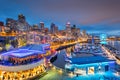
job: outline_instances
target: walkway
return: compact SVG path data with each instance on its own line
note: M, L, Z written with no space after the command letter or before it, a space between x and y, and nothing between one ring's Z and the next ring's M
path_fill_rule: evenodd
M120 80L120 78L116 77L110 72L108 72L104 74L100 74L88 75L78 76L78 77L75 75L69 75L65 74L65 72L60 73L59 70L51 70L47 72L48 74L38 80Z

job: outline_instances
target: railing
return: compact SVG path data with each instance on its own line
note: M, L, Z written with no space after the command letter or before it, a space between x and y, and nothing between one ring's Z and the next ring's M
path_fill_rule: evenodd
M40 65L45 61L43 59L39 61L38 62L24 65L14 66L8 66L0 65L0 70L4 71L8 71L13 72L22 71L32 69L38 66L39 65Z

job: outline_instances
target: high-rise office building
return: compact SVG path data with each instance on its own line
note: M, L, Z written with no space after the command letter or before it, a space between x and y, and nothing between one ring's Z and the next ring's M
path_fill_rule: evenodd
M86 30L83 30L82 32L82 36L87 39L88 37L87 32L86 34Z
M66 25L66 33L69 38L71 35L71 26L70 22L67 22Z
M38 25L36 24L34 24L33 27L33 29L38 29Z
M73 27L71 27L71 31L72 33L76 32L76 25L73 25Z
M16 27L18 31L28 31L30 29L30 25L26 22L26 19L24 15L23 14L19 14L21 15L18 15L18 19L16 23Z
M0 33L2 30L2 26L4 26L4 22L0 22Z
M52 23L51 22L50 31L52 34L55 33L55 25L56 24Z
M43 30L44 28L44 22L40 22L40 29Z
M15 32L16 28L16 23L17 21L11 18L7 18L6 21L6 27L9 28L11 29L9 30L14 30Z
M4 26L4 22L0 21L0 26Z
M58 34L58 26L55 26L55 30L54 28L56 34L57 32Z
M26 19L24 15L23 14L19 14L18 16L18 20L21 22L25 22Z
M49 29L48 28L44 28L44 33L47 35L49 31Z
M45 32L44 22L40 22L40 29L42 33L46 33Z
M80 28L76 28L77 35L80 37L81 35Z
M71 28L71 33L72 37L76 37L77 35L76 29L76 25L73 25Z

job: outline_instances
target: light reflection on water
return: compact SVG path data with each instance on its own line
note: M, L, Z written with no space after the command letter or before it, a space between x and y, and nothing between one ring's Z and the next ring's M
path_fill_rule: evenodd
M112 46L113 47L114 47L120 51L120 41L109 41L108 44Z

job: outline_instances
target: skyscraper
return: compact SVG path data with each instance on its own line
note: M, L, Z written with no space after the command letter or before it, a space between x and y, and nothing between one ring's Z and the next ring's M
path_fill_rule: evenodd
M54 28L56 34L57 32L58 34L58 26L55 26L55 30Z
M33 27L33 29L38 29L38 25L36 24L34 24Z
M2 30L2 26L4 26L4 22L0 22L0 33Z
M40 22L40 29L43 30L44 28L44 22Z
M76 25L73 25L71 28L71 33L72 37L76 37L77 35Z
M18 17L18 19L16 23L16 27L18 31L28 31L30 27L30 26L26 21L26 19L24 15L23 14L19 14Z
M86 34L86 30L83 30L82 33L82 34L85 38Z
M80 37L81 35L80 28L76 28L77 35Z
M49 29L48 28L44 28L45 34L47 35L49 31Z
M23 14L19 14L18 16L18 20L21 22L25 22L25 16Z
M40 22L40 29L42 33L46 33L45 32L44 22Z
M52 23L51 22L50 31L52 34L55 33L55 25L56 24Z
M10 30L14 30L15 32L16 28L16 20L15 20L11 18L7 18L6 21L6 27L10 28Z
M71 27L70 22L67 22L66 25L66 33L69 38L71 35Z

